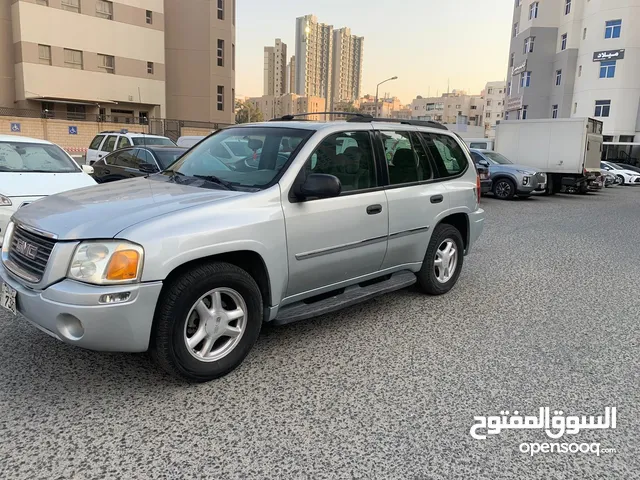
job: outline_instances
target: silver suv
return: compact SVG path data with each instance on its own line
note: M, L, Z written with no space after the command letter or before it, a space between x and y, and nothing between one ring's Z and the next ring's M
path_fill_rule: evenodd
M435 124L414 122L381 122L358 115L349 121L322 123L287 120L231 127L215 132L161 173L55 195L18 210L8 227L2 251L0 306L19 312L41 330L66 343L100 351L139 352L150 350L158 363L169 372L192 381L206 381L227 374L241 363L257 340L262 323L285 324L324 314L415 284L428 295L446 294L457 282L466 255L483 230L484 212L479 206L479 180L467 147L452 133ZM252 155L226 164L214 155L224 141L245 142Z

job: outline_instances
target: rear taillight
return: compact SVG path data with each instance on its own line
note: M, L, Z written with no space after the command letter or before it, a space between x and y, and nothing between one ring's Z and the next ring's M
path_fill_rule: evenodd
M476 189L477 187L477 202L480 203L481 195L481 181L479 173L477 175Z

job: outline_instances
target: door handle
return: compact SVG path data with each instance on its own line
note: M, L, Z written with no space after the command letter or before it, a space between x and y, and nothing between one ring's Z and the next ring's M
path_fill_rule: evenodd
M433 204L435 204L443 202L444 197L442 196L444 195L435 195L430 197L430 202Z
M367 210L367 214L372 215L378 214L382 212L382 206L379 204L374 204L376 205L371 205L367 207L366 212Z

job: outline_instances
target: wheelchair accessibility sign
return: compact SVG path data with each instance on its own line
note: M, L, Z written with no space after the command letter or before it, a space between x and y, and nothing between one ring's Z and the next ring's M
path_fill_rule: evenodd
M68 129L68 134L71 135L77 135L78 133L78 127L76 126L69 126Z
M17 133L21 132L21 124L19 123L14 123L12 122L10 126L12 134L13 133Z

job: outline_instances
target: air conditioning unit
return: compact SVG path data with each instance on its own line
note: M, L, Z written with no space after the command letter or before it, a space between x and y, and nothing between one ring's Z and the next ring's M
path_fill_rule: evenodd
M129 101L133 101L134 97L131 95L128 96Z

